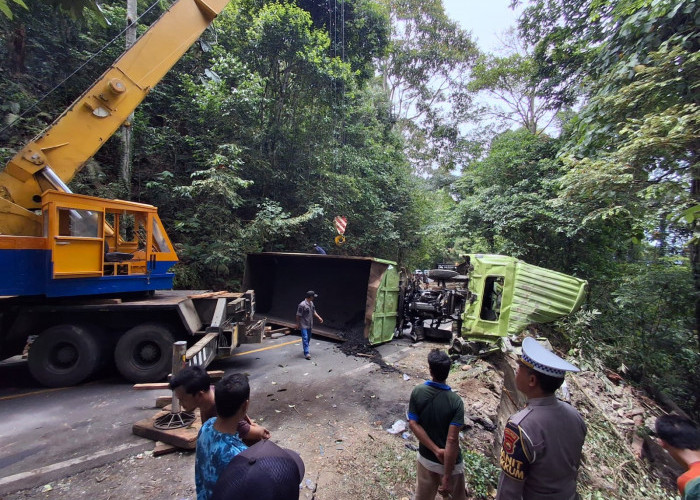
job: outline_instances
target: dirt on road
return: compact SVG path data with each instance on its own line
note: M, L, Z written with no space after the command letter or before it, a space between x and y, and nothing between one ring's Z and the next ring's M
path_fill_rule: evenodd
M345 373L334 373L330 369L323 377L314 376L313 369L321 369L312 361L302 380L288 380L283 364L265 387L256 387L251 397L250 416L269 429L275 442L299 452L305 462L306 475L300 489L300 499L332 500L351 499L410 499L414 488L417 441L408 433L391 434L386 430L405 418L411 389L428 378L427 355L430 349L446 345L423 342L408 345L394 359L383 359L371 350L354 354L376 362L362 365ZM673 498L673 469L644 438L645 458L640 459L634 456L635 417L640 416L647 425L661 412L653 402L624 385L616 386L593 372L583 372L569 388L573 403L584 414L589 426L579 491L584 499L630 498L635 499ZM4 500L35 499L194 499L194 453L183 452L157 457L148 451L105 466L93 469L35 488L6 495ZM464 359L455 365L448 382L464 399L467 425L461 434L471 498L492 498L496 473L494 451L498 444L498 425L506 416L498 414L504 398L515 404L512 394L504 390L504 374L513 363L513 357L499 354L496 360Z

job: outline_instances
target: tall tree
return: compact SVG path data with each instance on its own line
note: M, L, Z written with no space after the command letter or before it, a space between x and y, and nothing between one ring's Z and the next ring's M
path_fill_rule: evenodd
M392 46L388 57L380 62L380 70L385 89L391 96L394 117L407 140L408 152L416 171L427 173L437 168L450 171L469 157L468 141L464 138L460 125L464 118L471 110L471 102L465 86L471 67L477 56L476 46L469 35L445 14L441 0L418 1L414 0L387 0L391 14L392 36Z
M496 120L503 125L514 125L524 128L533 134L540 133L549 127L561 106L558 101L547 99L543 91L544 82L537 76L532 47L528 46L523 40L517 39L515 33L509 32L503 47L504 55L482 54L474 66L471 80L468 85L469 90L485 94L488 99L485 109L485 116L492 120Z

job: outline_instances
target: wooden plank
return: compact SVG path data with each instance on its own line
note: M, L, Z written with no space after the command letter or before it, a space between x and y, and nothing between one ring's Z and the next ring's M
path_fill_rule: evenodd
M90 299L86 301L86 305L103 305L120 304L124 301L120 298L103 298L101 299Z
M186 355L186 360L191 358L204 347L214 338L218 337L219 333L217 332L212 332L205 335L195 344L187 350Z
M156 400L155 406L158 408L163 408L168 405L172 404L172 396L158 396Z
M190 295L189 298L195 299L212 298L238 298L243 295L240 293L225 291L217 291L215 292L208 292Z
M224 377L225 373L223 370L208 370L207 373L211 379L213 381L217 381ZM172 374L168 374L168 379L172 378Z
M266 333L272 334L273 333L283 333L287 334L290 333L290 328L286 327L283 327L281 328L266 330ZM268 328L267 326L266 329Z
M180 448L170 444L164 443L160 441L156 441L155 446L153 450L153 456L156 457L172 453L180 450Z
M166 382L162 382L160 383L147 383L135 384L131 387L135 390L156 390L169 389L169 384Z

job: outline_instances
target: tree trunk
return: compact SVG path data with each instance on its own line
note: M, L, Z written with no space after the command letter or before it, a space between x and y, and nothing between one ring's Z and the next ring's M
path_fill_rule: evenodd
M9 50L10 68L14 75L18 75L24 73L25 69L26 47L26 30L24 24L19 25L21 26L16 27L13 33Z
M122 148L121 177L125 192L125 198L130 200L131 194L132 153L132 146L133 142L132 135L132 124L134 117L133 111L128 117L122 128ZM126 21L127 25L126 34L126 49L128 49L135 43L136 37L137 0L127 0L127 17Z
M695 331L697 343L696 347L700 349L700 244L697 236L700 229L697 217L691 222L691 228L693 237L689 245L689 251L696 293L695 306ZM700 203L700 166L695 160L692 170L693 174L691 184L691 196L695 203ZM700 397L697 402L700 404Z

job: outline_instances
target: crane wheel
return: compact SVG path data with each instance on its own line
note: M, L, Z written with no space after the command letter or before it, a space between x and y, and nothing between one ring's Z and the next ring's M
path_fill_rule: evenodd
M33 342L29 351L28 364L30 372L35 379L43 385L53 387L68 386L78 384L94 374L102 362L102 351L97 340L87 326L63 324L53 326L42 332L37 339Z
M154 382L164 379L172 369L173 336L169 329L159 323L145 323L130 329L118 340L115 351L115 362L118 370L124 378L134 383Z

